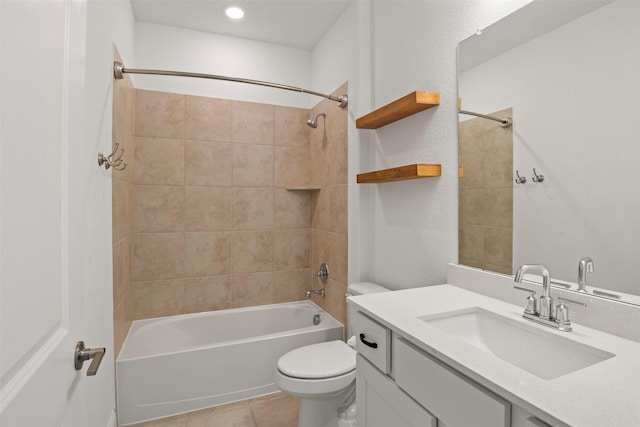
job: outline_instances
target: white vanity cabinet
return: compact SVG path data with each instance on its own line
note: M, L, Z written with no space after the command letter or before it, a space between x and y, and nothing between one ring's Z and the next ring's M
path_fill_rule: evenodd
M397 338L392 342L393 350L395 379L397 384L421 404L427 408L449 427L509 427L511 423L511 407L510 403L462 376L458 373L412 345L402 338Z
M356 385L357 407L357 426L376 427L437 427L437 419L397 386L393 380L379 371L360 354L357 357L356 370L357 374Z
M358 342L356 391L357 407L357 427L364 427L541 427L546 426L525 411L462 375L404 339L401 332L393 331L359 311L354 318L354 332Z
M358 352L356 366L356 372L357 426L368 427L437 427L437 419L423 407L397 386L393 379L389 375L391 371L391 330L358 311L353 320L353 332L357 340L356 348Z

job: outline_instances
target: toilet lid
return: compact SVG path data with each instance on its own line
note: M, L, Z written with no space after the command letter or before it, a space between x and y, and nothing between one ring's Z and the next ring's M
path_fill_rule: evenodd
M282 356L279 360L277 365L280 372L291 377L307 379L328 378L338 376L353 371L356 366L356 352L342 341L332 341L309 345L291 351Z

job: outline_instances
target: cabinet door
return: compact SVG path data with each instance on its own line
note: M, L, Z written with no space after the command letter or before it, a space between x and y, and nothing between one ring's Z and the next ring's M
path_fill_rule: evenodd
M512 405L511 427L550 427L548 424L537 418L530 413L526 411L522 408L516 405Z
M450 427L510 427L511 406L508 402L486 389L462 376L455 371L400 338L393 341L395 378L398 385Z
M436 418L396 386L390 378L384 375L366 360L362 355L357 354L357 363L356 395L357 403L357 427L437 427L437 422Z

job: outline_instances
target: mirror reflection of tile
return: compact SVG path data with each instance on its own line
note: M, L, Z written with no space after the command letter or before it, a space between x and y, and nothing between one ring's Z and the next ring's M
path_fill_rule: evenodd
M459 165L465 172L459 179L459 263L506 274L512 274L513 198L512 164L513 160L513 131L511 127L507 128L500 127L498 123L480 118L461 121L459 128ZM511 108L489 114L498 117L512 117Z

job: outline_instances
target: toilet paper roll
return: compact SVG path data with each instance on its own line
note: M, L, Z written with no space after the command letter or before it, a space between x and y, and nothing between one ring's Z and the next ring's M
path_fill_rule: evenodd
M356 338L355 336L351 336L346 342L348 346L354 349L355 349L356 343Z

